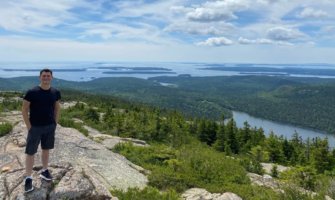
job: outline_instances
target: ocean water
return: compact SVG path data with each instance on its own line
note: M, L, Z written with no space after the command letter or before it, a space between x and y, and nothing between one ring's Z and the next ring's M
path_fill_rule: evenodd
M40 69L47 67L54 70L54 77L61 79L73 81L87 81L102 77L133 77L146 79L150 77L161 76L175 76L187 74L193 76L221 76L244 75L251 75L249 74L244 74L237 71L225 71L203 70L214 63L188 63L166 62L88 62L34 62L36 63L28 62L20 62L16 63L0 63L0 78L8 78L26 76L38 76ZM258 67L269 67L276 68L289 67L312 68L321 68L335 69L335 65L327 64L300 64L296 65L290 64L281 65L275 64L242 64L243 65ZM285 74L289 76L332 78L335 78L335 76L319 76L292 74ZM220 64L218 65L230 66L240 66L241 64ZM274 75L270 73L269 76Z

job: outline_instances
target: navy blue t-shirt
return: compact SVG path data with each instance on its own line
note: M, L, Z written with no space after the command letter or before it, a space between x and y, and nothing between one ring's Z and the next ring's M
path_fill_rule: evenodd
M51 88L47 90L43 90L40 86L37 86L33 88L29 90L28 90L24 98L26 100L30 102L30 114L29 119L32 126L40 126L49 125L53 123L55 123L54 111L55 107L55 102L61 99L61 95L59 91L56 89L52 87Z

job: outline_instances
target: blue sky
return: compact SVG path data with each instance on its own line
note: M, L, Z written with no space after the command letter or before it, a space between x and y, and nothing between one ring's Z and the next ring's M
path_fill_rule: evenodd
M224 62L289 63L335 63L335 0L203 0L59 0L50 1L40 0L8 0L0 2L0 62L51 61L174 61L207 62Z

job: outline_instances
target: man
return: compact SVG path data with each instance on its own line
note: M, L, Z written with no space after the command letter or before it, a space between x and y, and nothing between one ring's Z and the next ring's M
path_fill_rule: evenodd
M40 72L40 85L29 90L24 97L22 111L23 119L28 130L26 149L25 148L26 158L25 185L25 192L29 192L34 190L31 176L34 163L34 156L37 151L39 145L41 142L42 154L41 156L43 168L40 177L47 181L52 181L52 176L48 170L49 150L54 148L55 135L55 131L60 112L60 103L61 95L59 91L51 86L51 82L53 78L51 69L42 69Z

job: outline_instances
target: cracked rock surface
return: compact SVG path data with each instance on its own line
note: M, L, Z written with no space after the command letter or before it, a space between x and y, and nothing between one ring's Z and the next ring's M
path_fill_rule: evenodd
M35 157L35 162L33 174L33 183L35 190L29 194L24 194L23 189L23 181L25 157L24 151L25 149L27 130L19 114L12 119L17 121L11 133L5 136L0 138L0 199L98 199L118 199L110 194L109 190L113 188L116 189L126 190L133 187L144 188L148 181L146 176L140 172L140 167L130 162L124 157L109 150L103 145L91 140L83 135L78 131L74 129L57 126L56 135L55 149L50 152L50 165L49 169L54 177L53 182L47 182L39 179L39 175L42 164L40 159L41 153L40 147Z
M230 192L226 192L222 194L218 193L211 193L204 189L200 188L192 188L190 189L189 189L182 194L182 199L187 200L242 200L242 198L235 194Z

